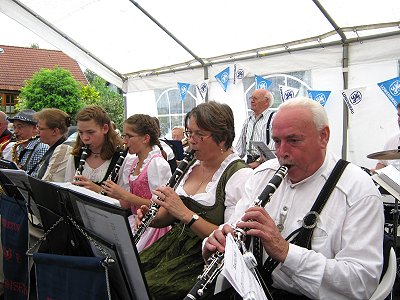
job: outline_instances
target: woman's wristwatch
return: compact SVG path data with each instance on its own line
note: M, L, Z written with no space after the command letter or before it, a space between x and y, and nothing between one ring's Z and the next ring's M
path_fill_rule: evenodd
M197 214L193 214L192 217L193 218L189 221L190 222L186 224L186 227L189 228L195 221L199 219L199 216Z

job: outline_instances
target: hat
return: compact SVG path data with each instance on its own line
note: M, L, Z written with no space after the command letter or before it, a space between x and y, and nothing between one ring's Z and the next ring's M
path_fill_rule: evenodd
M18 121L24 122L35 125L37 124L37 122L33 117L33 115L37 112L31 109L26 109L28 110L23 110L19 112L19 113L12 117L7 117L7 121L8 120L13 123L16 120L20 120Z

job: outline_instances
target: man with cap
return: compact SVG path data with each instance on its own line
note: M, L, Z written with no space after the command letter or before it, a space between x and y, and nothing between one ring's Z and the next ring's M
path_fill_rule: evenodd
M25 171L29 174L31 174L37 169L41 159L48 149L49 146L41 142L37 134L37 122L33 117L35 111L31 109L27 109L20 112L12 117L8 117L8 120L13 123L14 131L17 141L11 146L11 153L4 154L6 159L14 161L19 167L21 169Z

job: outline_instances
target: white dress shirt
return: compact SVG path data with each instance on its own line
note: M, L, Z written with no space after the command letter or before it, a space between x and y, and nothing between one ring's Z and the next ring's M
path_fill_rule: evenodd
M274 287L280 288L292 293L301 294L313 299L369 299L378 284L382 269L383 259L382 251L384 227L384 217L381 197L371 178L357 166L349 164L342 175L322 211L318 222L313 234L310 250L290 244L289 251L284 263L279 264L273 273ZM302 219L310 210L338 159L332 154L328 153L324 163L318 171L308 178L293 185L286 177L268 202L265 208L276 224L283 224L282 236L286 237L293 231L301 226ZM235 212L228 223L235 224L255 198L261 193L279 166L277 159L266 162L256 169L253 177L246 182L244 198L238 202Z

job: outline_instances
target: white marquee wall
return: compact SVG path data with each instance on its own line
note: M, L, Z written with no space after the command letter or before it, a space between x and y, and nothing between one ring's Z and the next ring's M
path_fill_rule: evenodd
M378 83L399 76L400 44L400 37L393 37L384 39L367 41L350 45L349 53L348 84L348 89L366 87L363 103L355 113L349 116L347 159L361 166L373 167L376 161L365 158L368 154L382 150L384 142L398 130L396 110L376 84ZM306 70L311 70L311 87L316 90L328 90L332 92L326 105L326 109L330 120L331 130L330 149L340 156L342 151L343 109L343 102L341 93L343 89L342 58L342 47L337 46L279 55L265 58L239 62L250 74L265 75ZM178 81L194 84L203 81L203 73L201 69L153 77L129 79L126 84L127 94L127 115L140 112L156 115L156 107L153 89L160 88L175 87ZM229 104L234 111L237 136L246 116L243 84L230 85L225 93L215 80L213 76L229 65L215 65L209 68L210 87L209 92L209 99Z

